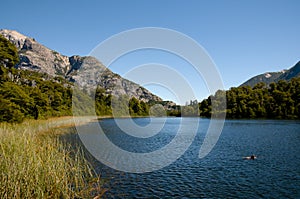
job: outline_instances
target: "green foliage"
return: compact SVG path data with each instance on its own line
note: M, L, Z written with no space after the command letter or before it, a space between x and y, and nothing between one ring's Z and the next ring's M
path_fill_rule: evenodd
M26 92L27 89L25 89L21 86L18 85L11 82L6 82L2 84L1 83L0 94L3 99L9 99L10 102L19 106L21 108L19 109L25 116L29 116L33 114L32 113L34 106L34 101Z
M150 116L153 117L162 117L166 116L166 112L164 108L161 104L156 104L152 106L151 105L150 112Z
M73 92L72 93L72 114L75 116L86 116L95 114L95 109L94 102L91 96L87 95L89 94L83 90L81 90L78 88L74 86L72 89Z
M167 116L176 117L181 117L181 113L180 106L175 106L177 107L173 107L171 110L167 110Z
M110 95L106 95L105 93L105 89L99 87L96 89L95 98L96 114L99 116L108 115L112 115L112 111L111 106L112 96Z
M143 116L148 116L149 114L150 109L148 104L147 103L143 101L139 101L141 109L140 110L140 114Z
M1 35L0 36L0 64L1 66L5 66L9 68L14 67L19 61L19 59L17 49L13 44Z
M129 112L131 116L148 116L149 114L149 106L145 103L142 101L140 101L134 97L132 97L129 101Z
M199 108L200 116L206 117L210 117L211 115L211 96L209 97L208 98L203 100L203 101L199 103Z
M123 95L119 96L109 96L109 100L111 99L111 105L110 109L115 117L124 117L135 116L133 117L140 116L148 116L149 114L149 104L137 99L134 97L130 98L126 95Z
M182 106L181 109L181 116L185 117L189 116L187 117L192 117L199 116L199 111L198 113L199 107L199 105L197 100L192 101L191 99L190 103L185 106Z
M0 110L1 115L0 118L0 122L4 121L9 122L22 122L24 118L45 118L53 116L60 116L72 114L71 110L72 100L72 92L70 83L60 77L50 78L47 74L43 74L31 71L23 70L19 70L13 67L19 62L18 53L16 47L6 39L0 35L0 97L1 101Z
M300 119L300 78L295 78L288 82L282 80L277 83L272 83L268 86L263 83L259 83L252 88L249 86L245 86L236 88L232 88L225 92L226 96L227 103L226 116L229 118L259 118L294 119ZM207 117L211 117L211 100L214 99L216 104L221 103L217 96L220 92L206 99L199 103L199 107L200 115Z
M129 106L128 108L129 97L126 95L123 95L119 96L112 96L111 106L113 115L115 117L120 117L122 116L127 117L131 116L129 114Z
M60 83L53 79L51 80L45 80L39 73L28 71L19 70L12 68L8 69L3 66L0 66L3 73L1 76L0 89L0 98L2 99L0 109L1 114L0 121L15 122L21 122L25 118L32 118L36 119L41 118L45 118L53 116L71 115L72 95L71 86L66 82Z
M6 99L0 99L0 121L13 122L19 122L23 121L24 118L24 114L20 111L21 107L12 102Z

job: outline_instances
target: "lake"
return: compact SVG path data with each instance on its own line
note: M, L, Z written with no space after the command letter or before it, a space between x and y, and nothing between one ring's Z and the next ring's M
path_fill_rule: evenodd
M191 124L196 122L200 125L189 147L179 159L171 164L161 169L151 172L137 174L119 171L94 161L93 164L104 179L108 179L106 186L110 190L105 194L105 198L300 198L300 121L266 120L226 120L221 136L212 151L205 157L201 159L197 156L210 122L209 119L187 118ZM109 140L124 150L139 153L145 153L160 149L174 139L181 123L181 118L158 118L151 122L155 125L161 125L161 119L165 124L158 134L148 138L137 138L123 133L116 124L114 119L103 119L99 123ZM148 126L150 118L137 118L132 121L141 126ZM253 153L258 157L254 160L244 160L243 157L252 155ZM131 119L123 119L122 122L128 123ZM185 137L181 136L182 142L185 142ZM137 162L134 164L143 164Z

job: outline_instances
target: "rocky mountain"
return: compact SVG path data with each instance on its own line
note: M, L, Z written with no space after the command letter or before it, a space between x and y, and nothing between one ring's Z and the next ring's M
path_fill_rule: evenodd
M60 76L79 85L88 90L94 89L98 85L105 89L106 93L118 96L126 94L127 95L146 102L151 101L162 101L162 99L139 85L133 82L123 78L119 75L113 72L106 67L97 59L89 56L83 57L77 55L69 57L61 54L44 46L33 39L26 36L16 31L10 30L0 30L0 34L13 43L18 49L20 61L16 68L23 70L31 70L47 74L52 77Z
M267 84L267 85L273 82L277 82L280 80L284 80L288 81L295 77L299 77L300 75L300 60L299 62L294 65L294 66L287 70L283 70L279 72L269 72L262 74L256 76L248 80L241 85L242 86L249 86L253 87L255 85L260 82L263 82Z

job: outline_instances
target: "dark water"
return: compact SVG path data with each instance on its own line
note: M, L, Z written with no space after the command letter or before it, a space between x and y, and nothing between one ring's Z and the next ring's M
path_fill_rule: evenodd
M300 198L300 121L250 120L227 120L219 140L213 150L203 159L198 158L199 150L209 124L210 120L202 119L198 121L194 118L189 118L190 122L199 122L199 129L193 142L186 152L175 162L163 169L148 173L138 174L127 173L114 170L100 163L96 163L96 170L105 178L109 179L106 185L109 189L105 196L107 198ZM115 124L113 119L101 120L100 124L111 141L128 151L137 152L146 152L157 150L171 141L174 137L180 123L180 118L168 118L164 127L159 134L147 139L134 138L122 133ZM136 123L143 126L148 124L149 119L140 119L135 119ZM242 157L251 155L254 154L258 157L256 160L243 160Z

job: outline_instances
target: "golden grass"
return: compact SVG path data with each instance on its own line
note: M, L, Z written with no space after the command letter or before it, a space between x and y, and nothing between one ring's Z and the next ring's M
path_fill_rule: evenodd
M88 162L84 157L83 151L79 148L75 152L73 147L59 140L58 134L66 133L66 129L54 127L68 126L72 126L73 118L67 117L65 118L53 119L42 121L26 121L21 124L12 124L0 123L0 198L91 198L93 197L98 198L106 191L101 188L102 183L100 179L96 174Z

